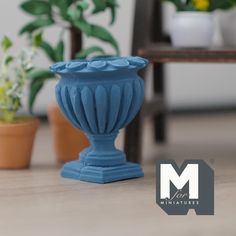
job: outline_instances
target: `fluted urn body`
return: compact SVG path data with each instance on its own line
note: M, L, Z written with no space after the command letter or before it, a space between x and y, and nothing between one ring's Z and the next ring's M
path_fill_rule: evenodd
M138 112L141 106L144 94L144 88L143 81L137 74L138 70L146 66L147 62L145 59L138 57L105 57L88 60L82 60L66 62L60 62L51 66L51 70L60 75L61 78L56 87L56 97L59 105L62 111L69 121L76 127L83 130L87 135L90 141L91 146L82 151L79 155L79 160L70 162L65 165L62 170L62 176L72 178L93 182L103 183L144 176L141 167L137 164L126 162L125 154L121 151L115 148L114 142L119 130L129 124Z

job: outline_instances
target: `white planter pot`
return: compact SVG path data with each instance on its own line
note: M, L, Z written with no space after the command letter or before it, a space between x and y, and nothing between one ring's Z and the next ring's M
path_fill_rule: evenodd
M213 16L211 13L199 12L178 12L173 16L173 20L171 28L171 33L170 31L172 43L174 47L183 47L187 48L191 47L198 48L205 48L210 46L212 42L213 34Z
M236 7L235 7L230 10L222 12L221 12L219 20L220 27L222 36L223 42L225 46L234 47L236 47Z

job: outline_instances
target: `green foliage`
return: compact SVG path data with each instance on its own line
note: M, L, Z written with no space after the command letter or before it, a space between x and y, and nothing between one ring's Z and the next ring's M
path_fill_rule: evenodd
M57 60L56 61L56 57L55 53L56 54L55 50L50 44L45 41L42 41L41 45L40 43L40 47L45 53L52 62L56 62Z
M33 69L32 60L35 54L35 50L41 42L42 36L40 32L32 36L32 45L31 49L26 50L26 49L22 50L20 54L15 57L17 59L15 64L13 64L14 58L9 51L13 44L9 37L4 36L1 42L2 57L0 73L0 110L1 120L10 123L14 121L16 113L20 108L22 103L23 91L28 75Z
M9 37L5 36L4 36L1 42L1 46L3 51L5 52L10 48L11 48L13 44Z
M116 0L27 0L20 5L21 9L27 13L35 17L35 19L24 26L20 29L20 34L31 34L38 30L43 30L47 27L55 25L62 27L63 32L67 29L72 27L76 28L87 36L90 37L96 38L110 44L115 50L115 54L119 54L119 48L118 44L116 40L108 30L101 26L90 23L85 16L85 12L88 16L89 13L96 14L109 10L111 11L111 24L115 22L116 12L118 5ZM42 49L50 50L48 45L43 45ZM50 54L50 59L55 59L50 52ZM60 51L62 49L59 47Z
M91 35L92 37L96 37L101 40L111 44L114 48L116 50L116 54L117 54L121 53L119 51L119 47L117 42L111 34L103 27L96 25L91 25Z
M105 54L104 50L100 47L96 46L92 46L92 47L87 48L76 54L76 58L80 59L84 59L85 58L89 55L96 53L96 54L99 53L98 55Z
M210 6L209 11L213 11L217 9L219 9L226 10L231 8L236 5L236 1L234 0L210 0L211 4L210 2Z
M81 10L78 8L69 8L67 12L67 16L70 21L75 22L72 24L76 25L76 23L81 24L81 21L84 21L81 16Z
M176 7L177 11L203 11L210 12L219 9L226 10L231 8L236 5L236 0L183 0L164 0L167 1L172 2Z
M56 46L55 51L55 57L56 61L62 61L64 58L64 43L61 39Z
M103 27L98 25L93 24L89 24L86 20L81 17L79 21L75 19L71 19L74 21L74 25L80 30L87 36L90 37L94 37L105 42L109 43L115 50L117 55L119 54L119 47L117 42L110 32Z
M67 12L69 8L72 4L75 1L73 0L49 0L49 4L50 3L52 7L57 8L58 11L59 9L60 15L65 21L66 21L70 20L69 19Z
M54 79L54 74L47 70L43 70L35 69L30 72L29 72L28 76L27 76L30 81L30 91L28 103L30 104L28 104L30 111L31 113L32 111L34 102L35 102L36 97L38 93L41 89L43 86L45 81L49 79Z
M116 18L116 8L118 7L118 3L117 5L116 0L108 0L107 3L107 7L110 9L111 13L111 20L110 24L113 24L115 22Z
M108 8L109 10L110 8L111 14L111 23L112 25L115 21L116 15L116 9L118 6L117 2L115 1L117 0L92 0L94 5L94 8L92 12L94 14L104 11Z
M52 11L51 4L48 2L43 1L39 0L36 0L32 1L27 1L21 4L21 8L26 12L32 15L38 16L45 15L51 15Z
M21 34L25 34L32 38L32 35L39 31L40 33L38 36L40 44L36 40L35 45L39 46L51 61L54 62L65 60L65 45L63 40L64 34L68 29L75 28L86 36L94 38L109 44L114 50L114 54L118 55L120 52L118 43L111 33L104 27L89 22L89 16L95 14L99 14L106 11L110 11L111 17L110 24L114 24L116 17L116 12L118 7L117 0L25 0L20 6L23 11L33 16L33 20L22 27L19 33ZM36 97L46 81L53 78L53 76L49 71L39 70L30 75L30 86L29 107L31 111ZM57 26L61 28L61 32L57 44L53 45L42 38L42 31L51 26ZM98 56L107 54L103 48L97 45L82 50L76 54L76 58L85 58L94 55Z
M22 27L19 33L22 34L27 33L31 34L35 32L36 30L44 28L50 26L52 26L54 22L52 19L44 19L38 18L40 19L37 19L29 23Z
M87 1L85 0L81 0L83 1L79 1L77 4L77 8L83 11L88 9L89 7L89 5Z
M4 60L6 60L4 62L7 67L14 59L14 57L9 55L7 57L6 56Z
M92 0L94 4L93 14L95 14L99 12L104 11L106 8L106 1L96 0Z
M37 48L41 45L43 38L42 32L37 32L39 33L36 33L32 40L32 46L36 48Z

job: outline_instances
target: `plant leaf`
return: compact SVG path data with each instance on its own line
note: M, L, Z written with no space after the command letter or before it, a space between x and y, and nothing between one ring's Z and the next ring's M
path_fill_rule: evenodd
M111 20L110 24L113 24L115 22L116 16L116 9L118 6L117 1L115 0L93 0L94 8L92 12L94 14L104 11L108 8L110 9L111 13Z
M222 0L221 1L217 0L210 0L210 7L209 11L213 11L217 9L221 9L225 10L229 9L233 6L234 6L236 1L234 0L226 0L222 1Z
M34 47L38 48L41 44L43 39L43 33L41 32L37 32L37 33L33 35L32 42L33 47Z
M51 19L39 19L41 18L37 19L36 20L29 23L22 27L22 28L19 33L20 35L26 33L31 33L36 30L41 28L43 27L50 26L55 22Z
M50 0L52 4L53 4L59 8L60 12L61 15L63 19L68 20L69 20L69 17L67 13L70 6L74 1L75 0Z
M84 33L88 36L91 36L92 32L92 25L87 22L83 17L82 15L79 20L75 21L73 19L73 22L74 26L80 30L80 31Z
M77 8L76 9L74 8L69 8L67 12L68 17L73 21L71 22L76 22L80 20L81 14L81 9Z
M116 1L117 0L107 0L107 7L110 8L111 14L111 21L110 23L111 25L115 22L116 18L116 9L118 6L118 5Z
M12 56L7 56L5 59L4 63L7 65L9 65L14 59L14 57Z
M103 27L96 25L91 25L91 34L90 34L91 36L99 39L106 42L110 43L116 51L116 53L119 55L120 54L119 49L118 43L117 42L114 38L110 32Z
M59 7L63 7L64 6L68 7L75 1L73 0L49 0L51 4L52 4Z
M47 70L36 70L36 69L29 72L27 77L30 81L30 92L28 100L28 105L30 112L32 112L35 101L38 94L42 88L44 84L45 81L50 79L54 79L55 77L53 73Z
M88 9L89 5L87 1L85 0L81 1L77 3L77 8L82 9L80 10L84 10Z
M95 53L105 54L105 51L100 47L96 46L92 46L90 47L85 49L76 54L76 58L81 59L87 58L90 54Z
M94 5L94 9L93 9L92 13L95 14L99 12L104 11L106 8L106 1L104 0L92 0Z
M63 61L64 57L64 42L61 40L60 40L57 45L55 49L55 57L57 62L59 61Z
M52 11L50 3L46 2L47 1L37 0L32 0L34 1L29 1L23 2L20 6L24 11L32 15L37 15L35 16L42 15L51 15L51 11Z
M116 18L116 7L112 6L110 7L111 15L111 22L110 23L111 25L115 22Z
M45 41L43 41L42 43L41 41L40 47L46 54L51 60L52 62L56 62L57 61L56 59L55 52L53 48L50 44Z
M1 42L1 46L3 50L3 51L7 51L8 49L12 47L13 44L10 38L6 36L4 36Z

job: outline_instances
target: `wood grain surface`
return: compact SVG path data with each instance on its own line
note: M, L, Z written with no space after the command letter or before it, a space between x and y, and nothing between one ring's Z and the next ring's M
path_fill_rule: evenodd
M156 44L139 50L139 55L143 57L148 58L151 62L156 63L180 62L184 63L188 62L203 63L236 63L236 48L212 48L206 49L188 48L190 49L182 48L174 48L169 45L163 44Z
M103 185L82 182L64 179L59 176L59 167L55 163L51 142L51 137L47 123L42 125L37 137L33 158L32 169L22 171L0 171L0 236L112 236L124 235L135 236L154 236L161 235L170 236L174 235L179 236L210 236L215 235L236 236L236 115L232 114L223 114L221 115L183 116L173 116L169 117L170 128L169 135L170 139L168 144L164 146L154 146L151 134L152 127L147 119L144 137L144 159L143 163L145 174L144 178ZM156 158L168 158L175 159L179 164L184 159L204 159L215 169L215 216L197 216L191 210L187 216L168 216L155 204L155 162ZM118 143L119 147L122 139Z

